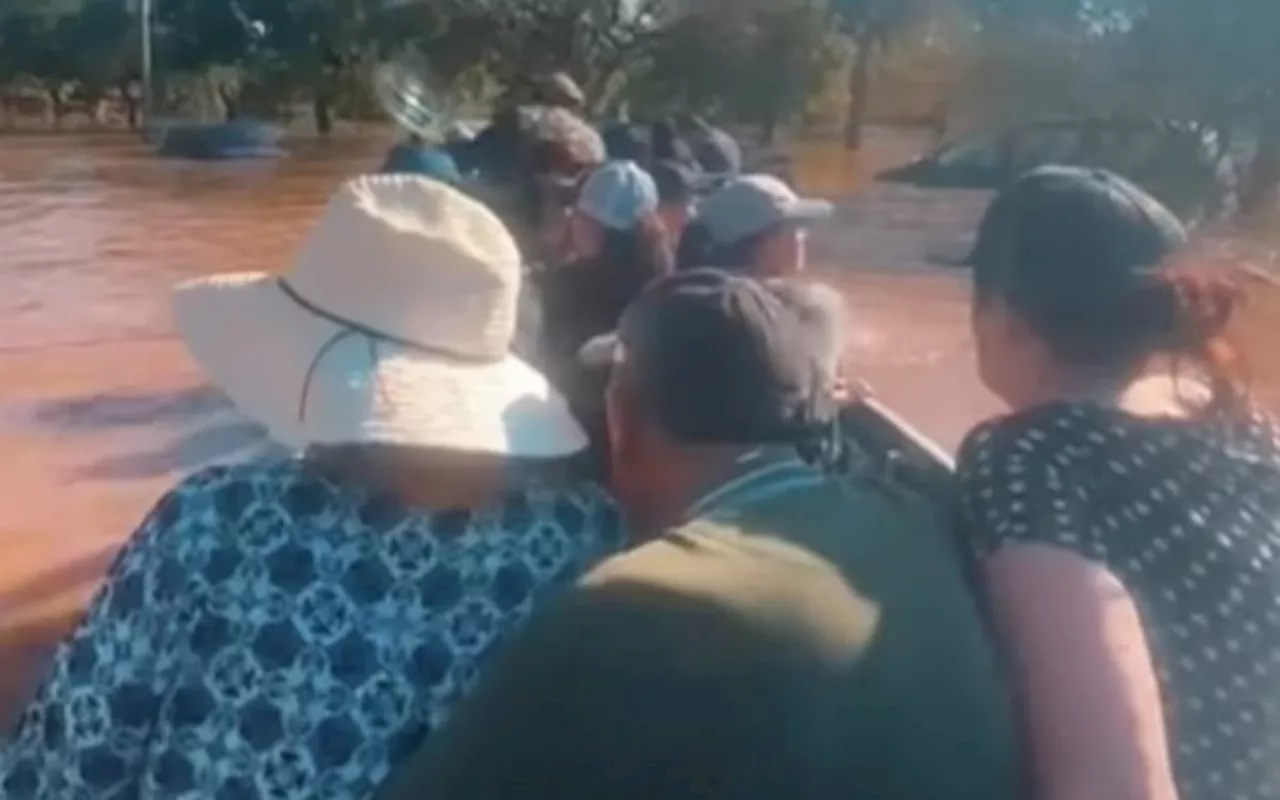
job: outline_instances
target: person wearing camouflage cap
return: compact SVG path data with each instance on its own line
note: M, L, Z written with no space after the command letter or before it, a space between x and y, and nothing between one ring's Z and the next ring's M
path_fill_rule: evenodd
M547 222L572 205L578 184L587 172L605 161L605 147L599 134L579 116L565 108L540 104L509 107L500 111L478 136L454 153L464 173L476 175L476 193L496 211L517 236L527 259L532 262L544 260L548 255L538 243L540 232Z
M533 92L534 101L575 111L581 113L587 105L586 95L579 85L573 78L563 71L558 71L538 76L533 80Z

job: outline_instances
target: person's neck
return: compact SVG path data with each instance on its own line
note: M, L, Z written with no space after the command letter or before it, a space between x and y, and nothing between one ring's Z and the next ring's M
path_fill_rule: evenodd
M341 485L361 488L372 493L393 496L406 506L427 513L479 510L492 504L503 492L506 485L501 464L489 459L473 459L460 454L455 461L430 459L422 463L409 463L385 453L359 454L354 450L335 457L308 455L305 460L332 481Z
M429 513L439 513L455 511L476 511L490 506L501 493L499 482L491 479L485 480L479 479L449 480L437 472L425 480L428 476L405 476L396 481L391 488L399 499L408 506Z
M633 513L629 522L633 535L642 540L648 540L679 524L701 503L740 474L790 454L786 448L774 446L701 446L687 448L677 456L667 459L663 471L665 490L656 493L647 500L642 513Z
M1109 378L1086 374L1063 373L1049 380L1039 382L1041 389L1020 405L1027 407L1055 402L1072 402L1089 403L1126 412L1135 416L1157 418L1186 416L1206 395L1205 387L1197 381L1177 374L1170 369L1158 367L1119 378Z

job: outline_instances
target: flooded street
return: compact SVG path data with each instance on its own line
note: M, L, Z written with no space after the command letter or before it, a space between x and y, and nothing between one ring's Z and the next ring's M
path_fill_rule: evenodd
M172 332L169 290L181 278L221 271L284 267L332 189L346 177L376 164L387 139L378 137L304 148L287 160L250 164L203 164L160 161L132 137L66 136L0 139L0 437L5 455L0 527L0 716L30 684L31 669L79 609L124 537L174 477L211 460L240 455L253 436L204 385ZM961 254L984 199L981 194L863 186L841 207L836 220L812 235L814 263L849 296L857 326L851 360L887 402L947 446L953 446L969 425L997 407L973 376L963 275L928 266L929 261ZM888 141L858 162L843 153L805 153L797 164L797 179L808 191L847 195L887 158L910 154L910 145ZM1280 357L1257 346L1280 333L1280 301L1270 298L1255 309L1246 333L1267 401L1280 404Z

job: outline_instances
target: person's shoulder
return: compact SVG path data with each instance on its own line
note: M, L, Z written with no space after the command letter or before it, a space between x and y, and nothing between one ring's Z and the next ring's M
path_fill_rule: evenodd
M869 473L853 472L846 475L815 475L813 479L798 481L784 490L735 511L735 524L753 532L752 539L758 541L780 540L823 556L841 564L858 557L849 531L874 531L888 539L903 528L920 524L920 497L893 482Z
M1099 459L1109 463L1138 453L1210 452L1243 448L1253 452L1280 458L1280 433L1271 417L1257 412L1241 416L1212 415L1195 419L1136 416L1120 409L1087 402L1054 402L1020 411L979 424L963 439L956 464L962 478L1011 465L1018 471L1052 470L1056 467L1088 467Z
M1080 466L1091 455L1106 455L1124 451L1152 432L1152 424L1117 409L1087 402L1055 402L1022 410L978 424L964 439L958 451L957 470L963 480L976 474L989 476L991 472L1010 467L1017 472L1044 472L1071 465Z
M1039 444L1048 441L1051 430L1061 430L1070 425L1088 426L1089 407L1076 404L1052 404L1023 410L986 420L973 428L964 438L958 450L957 464L962 467L972 461L1011 451L1034 452Z
M1228 451L1245 453L1256 460L1280 468L1280 420L1260 408L1252 408L1241 414L1211 420L1207 428Z
M723 128L713 126L708 129L707 134L708 138L716 142L717 144L732 148L736 150L740 149L737 140L733 135Z
M819 550L781 535L760 535L735 521L702 517L672 527L661 536L602 562L580 580L579 591L604 597L620 595L647 600L642 605L659 614L676 608L697 607L721 620L710 627L729 624L756 631L760 637L794 637L859 652L873 632L876 615L873 605L850 585L842 569ZM775 627L782 620L787 620L785 632Z
M248 487L260 480L261 470L258 462L231 464L221 464L204 467L185 476L166 492L159 505L178 505L200 501L211 503L223 494L236 491L240 487ZM275 459L271 459L269 463L274 467Z
M507 495L506 502L519 504L524 503L536 508L557 507L570 507L593 513L615 516L619 513L617 503L605 488L597 482L586 480L558 480L556 481L533 481Z
M260 496L265 477L264 468L274 469L278 459L264 459L262 463L254 462L208 466L186 475L161 495L148 512L135 532L131 549L151 551L162 542L184 542L188 545L209 535L217 536L231 529L256 503Z
M1091 558L1101 558L1108 548L1100 529L1090 521L1092 493L1100 486L1111 486L1118 479L1132 480L1133 454L1149 442L1151 426L1118 410L1090 403L1062 402L1031 408L982 424L969 434L960 449L957 465L959 497L971 543L980 555L989 555L1008 544L1023 543L1050 545L1072 550Z
M626 532L620 509L610 494L599 484L588 481L568 481L538 482L534 481L507 494L493 510L498 525L509 532L528 531L535 533L551 533L587 550L591 562L620 551L626 543Z
M237 521L250 511L273 505L288 506L295 502L314 504L330 502L334 490L327 482L306 470L300 460L294 457L269 454L245 462L210 466L189 474L166 493L158 507L166 509L169 516L179 512L189 517L198 515L209 521L224 524Z

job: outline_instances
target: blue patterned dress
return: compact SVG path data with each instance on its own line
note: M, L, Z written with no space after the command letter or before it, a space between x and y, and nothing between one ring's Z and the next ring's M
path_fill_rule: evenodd
M472 685L478 668L502 636L527 616L538 596L621 546L621 523L603 492L537 490L513 496L489 513L418 514L389 499L337 487L291 461L209 469L182 482L159 502L118 558L82 624L59 649L53 670L0 755L0 796L10 800L185 800L355 800L369 797L392 768L442 722L455 701Z

